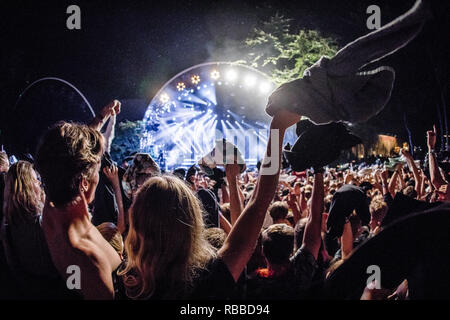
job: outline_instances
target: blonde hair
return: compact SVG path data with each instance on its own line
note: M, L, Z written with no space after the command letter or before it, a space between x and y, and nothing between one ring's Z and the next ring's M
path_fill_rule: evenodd
M125 242L125 250L128 258L127 265L118 274L123 276L125 288L128 296L134 299L148 299L157 293L158 297L168 299L180 298L192 288L193 281L199 273L215 255L214 249L204 238L204 226L201 206L199 201L184 182L173 176L164 175L150 178L142 185L137 194L130 209L130 229Z
M19 161L11 166L6 176L3 206L3 211L7 222L16 225L27 220L27 218L34 217L42 211L43 205L39 195L35 193L34 184L32 175L33 169L32 164L26 161Z
M382 196L377 196L372 199L372 200L369 207L371 216L373 220L378 221L376 222L381 223L386 215L387 211L388 211L388 207Z
M117 227L114 223L110 222L105 222L95 227L99 230L99 231L103 237L115 250L119 255L123 255L123 251L124 249L123 244L123 240L122 236Z
M9 160L7 155L6 152L2 151L0 151L0 172L2 172L2 170L7 171L9 167Z

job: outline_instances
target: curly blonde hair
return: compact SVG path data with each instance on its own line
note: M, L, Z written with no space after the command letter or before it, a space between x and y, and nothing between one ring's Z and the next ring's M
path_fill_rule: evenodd
M125 242L125 249L128 260L126 266L118 274L123 276L125 288L129 297L135 299L147 299L155 295L161 298L170 299L181 298L191 289L192 285L200 271L205 269L208 262L216 256L215 251L204 237L204 226L202 209L199 201L185 183L176 177L165 175L150 178L140 188L129 211L130 229Z
M85 178L90 181L95 173L98 164L101 160L103 154L104 144L101 133L85 125L65 122L59 122L47 131L42 138L37 151L36 158L36 169L41 175L47 197L56 205L63 205L68 203L74 199L79 192L79 186L82 179Z

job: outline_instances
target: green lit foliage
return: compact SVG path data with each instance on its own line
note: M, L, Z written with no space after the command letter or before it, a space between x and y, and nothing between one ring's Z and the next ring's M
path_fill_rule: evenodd
M244 50L246 53L246 58L236 62L249 65L270 75L274 81L278 84L293 80L302 76L305 69L309 67L317 61L322 56L327 56L332 57L337 52L338 48L334 40L330 38L322 37L318 31L312 30L302 30L292 33L290 24L292 20L277 14L252 31L245 41Z

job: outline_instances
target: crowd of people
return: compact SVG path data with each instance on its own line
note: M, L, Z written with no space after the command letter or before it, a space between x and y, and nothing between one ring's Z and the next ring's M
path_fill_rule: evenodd
M401 160L388 168L380 164L343 165L336 167L318 166L299 172L284 168L271 173L265 160L257 170L243 170L242 164L231 161L209 174L200 167L163 172L149 154L136 153L129 163L118 164L111 160L109 150L113 136L115 117L120 111L120 102L115 100L104 108L89 124L60 122L52 126L42 137L32 162L20 160L10 165L6 152L0 153L1 191L0 298L5 299L250 299L254 300L301 299L395 299L450 298L450 280L445 268L450 259L449 223L450 217L448 173L440 168L435 153L436 131L427 131L428 167L420 166L406 149L401 150ZM270 129L279 131L278 150L270 150L272 136L267 143L267 157L278 153L280 157L270 161L282 163L282 144L285 130L300 121L300 115L282 109L273 116ZM373 267L379 268L379 276L371 279ZM107 129L101 132L109 118Z

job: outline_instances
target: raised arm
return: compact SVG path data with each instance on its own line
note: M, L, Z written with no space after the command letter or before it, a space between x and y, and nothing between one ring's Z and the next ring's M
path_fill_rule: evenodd
M379 176L381 181L382 187L382 191L383 195L385 195L389 193L388 175L388 171L385 169L379 172Z
M314 181L312 193L311 204L311 211L308 217L308 220L305 227L303 242L302 248L306 248L314 257L317 260L318 255L321 244L321 234L322 218L322 214L324 210L324 195L323 176L321 172L319 172L314 175Z
M297 197L292 190L287 197L287 202L289 206L289 207L292 211L294 218L294 227L301 218L301 215L298 198Z
M230 201L230 199L228 189L228 185L226 183L222 183L221 187L222 193L222 199L221 197L220 202L222 204L231 202Z
M407 162L408 166L413 173L415 182L415 189L418 196L419 198L421 194L421 185L422 181L421 176L412 156L411 155L407 150L403 149L400 150L402 154L405 158Z
M229 234L230 232L232 227L229 221L225 218L221 212L219 214L219 221L220 227L224 230L226 234Z
M110 152L111 147L113 139L114 139L115 131L116 118L116 114L114 112L111 116L105 131L103 134L105 141L105 151Z
M112 168L106 167L103 170L105 175L111 183L113 187L116 200L119 212L117 222L117 227L120 233L123 234L126 228L125 217L122 195L120 184L118 176L118 170L117 166L113 165Z
M435 152L436 136L436 128L437 127L433 126L433 131L427 131L427 141L428 149L429 165L429 169L431 181L432 184L436 190L439 190L441 186L447 184L445 180L442 176L438 165Z
M399 173L396 169L392 176L388 186L389 192L393 198L394 196L395 198L395 191L397 184L398 181L397 180L399 177Z
M229 186L230 208L230 222L232 226L234 225L243 210L243 205L240 198L239 193L239 188L237 180L240 172L240 168L239 164L226 164L225 168L227 180Z
M374 188L378 189L381 193L383 193L382 182L380 177L381 171L382 170L378 169L374 172L373 176L374 176L375 183L373 184Z
M104 107L102 109L90 122L88 125L89 127L98 131L100 131L113 112L119 108L119 113L120 111L120 103L118 100L114 100Z
M285 110L280 110L273 118L270 127L270 134L265 158L262 164L255 191L246 207L237 220L221 249L219 250L218 254L223 260L235 280L237 280L248 262L253 252L257 242L267 209L273 198L277 186L281 161L282 144L285 131L288 127L296 123L300 120L300 116Z

